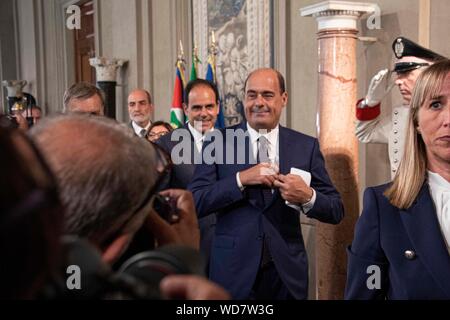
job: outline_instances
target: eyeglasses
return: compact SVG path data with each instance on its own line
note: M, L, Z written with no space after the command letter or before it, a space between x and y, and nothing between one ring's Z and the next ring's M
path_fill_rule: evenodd
M173 165L170 155L160 146L154 142L148 141L153 147L155 152L155 166L158 176L153 186L150 188L145 197L135 212L138 212L147 206L149 202L153 202L153 198L155 194L159 189L160 185L163 181L170 173L172 169Z
M165 178L170 174L173 164L171 160L170 155L161 147L157 144L153 142L147 140L147 142L151 144L154 149L155 153L155 166L157 174L157 178L152 186L148 190L144 198L131 215L122 223L121 227L117 229L119 232L125 228L136 216L139 212L146 212L154 207L155 199L158 190L161 184ZM118 234L114 234L109 236L107 242L108 242L115 238Z
M169 131L162 131L157 133L149 132L147 135L147 136L149 139L153 139L155 140L169 133Z

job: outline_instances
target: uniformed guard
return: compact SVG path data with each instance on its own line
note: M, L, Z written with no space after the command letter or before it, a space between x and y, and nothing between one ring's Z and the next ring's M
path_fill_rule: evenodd
M365 98L358 101L356 107L356 115L357 119L356 126L356 135L361 142L366 143L388 143L391 172L392 179L395 175L403 153L403 147L405 136L405 127L410 111L409 106L414 85L416 80L422 71L428 66L440 60L444 59L444 57L428 49L423 47L404 37L398 37L393 42L392 47L396 60L393 70L385 69L381 70L372 78ZM392 114L387 116L380 115L380 111L381 101L396 84L402 96L403 100L401 105L392 108ZM395 79L393 82L390 74L394 74Z

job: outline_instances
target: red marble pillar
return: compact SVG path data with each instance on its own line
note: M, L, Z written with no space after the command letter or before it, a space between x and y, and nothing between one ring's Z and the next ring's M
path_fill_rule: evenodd
M347 262L346 247L352 242L355 223L359 215L358 184L358 147L354 126L357 83L356 78L356 62L357 21L363 14L376 11L376 6L372 4L351 2L326 1L300 9L302 16L311 16L317 19L319 31L317 35L319 60L318 106L319 118L318 135L322 152L325 158L327 169L334 184L340 193L344 204L345 216L342 222L336 226L317 222L316 229L316 267L317 299L342 299L344 295Z
M359 213L357 172L358 166L358 146L354 131L356 92L356 30L344 30L326 30L318 32L319 54L319 95L318 99L319 109L319 126L318 131L321 150L325 158L327 169L335 186L341 195L345 210L345 216L342 222L336 226L321 223L317 223L316 236L316 250L317 290L319 299L342 299L345 286L347 261L345 248L352 242L354 225Z

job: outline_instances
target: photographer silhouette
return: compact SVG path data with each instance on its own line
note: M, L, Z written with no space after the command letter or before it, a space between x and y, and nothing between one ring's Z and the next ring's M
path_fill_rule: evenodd
M170 281L166 292L160 293L157 285L165 275L182 273L191 275L186 284L199 285L224 299L228 297L224 290L192 274L201 274L203 262L198 252L199 240L199 230L192 196L189 192L181 190L167 190L160 193L176 204L178 219L171 224L163 219L153 208L158 183L164 178L170 168L167 158L159 149L147 141L136 138L130 130L107 118L85 115L59 115L42 120L39 126L33 128L30 133L44 154L56 176L62 201L66 209L64 221L65 235L71 235L86 239L95 250L73 242L65 245L68 253L67 266L74 265L89 270L95 255L88 252L96 251L100 262L107 265L110 270L105 273L107 281L100 285L101 289L110 288L112 278L119 282L115 284L143 283L143 295L135 295L134 289L123 295L124 298L146 298L171 297ZM74 296L91 298L93 287L100 282L88 282ZM120 298L107 290L108 294L92 295L102 298ZM99 270L105 269L98 262L99 269L93 268L94 274ZM82 259L92 256L87 262ZM125 292L118 290L121 295ZM87 252L79 254L73 252Z

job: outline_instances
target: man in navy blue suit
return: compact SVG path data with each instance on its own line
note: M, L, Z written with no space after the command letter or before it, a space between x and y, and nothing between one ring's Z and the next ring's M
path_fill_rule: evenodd
M169 134L163 136L155 142L170 154L174 165L167 181L164 181L161 187L162 190L171 188L180 189L187 189L188 185L191 181L195 170L195 158L199 159L204 137L206 133L214 130L215 123L219 112L219 95L218 90L215 84L209 81L202 79L197 79L189 82L186 87L185 92L185 96L184 111L187 117L188 121L184 126L173 131ZM216 221L215 215L211 214L199 220L199 224L201 236L200 248L205 257L209 257L210 248Z
M215 123L219 112L219 97L218 90L215 84L203 79L197 79L189 82L186 87L185 94L184 112L188 120L183 126L162 137L155 142L172 155L172 160L175 164L171 173L167 188L171 188L186 189L193 176L195 167L195 158L199 158L203 142L204 136L207 132L214 130ZM183 144L190 148L182 148Z
M344 214L342 202L327 173L317 139L302 134L279 125L280 114L288 99L283 76L275 69L256 69L246 79L244 105L247 122L230 128L212 132L203 145L203 163L196 168L193 180L189 187L193 193L199 218L218 211L214 238L211 251L209 277L226 288L235 299L306 299L308 290L308 263L300 225L299 212L323 222L335 224L340 222Z

